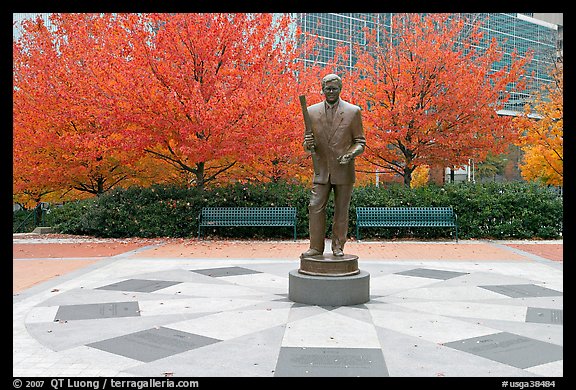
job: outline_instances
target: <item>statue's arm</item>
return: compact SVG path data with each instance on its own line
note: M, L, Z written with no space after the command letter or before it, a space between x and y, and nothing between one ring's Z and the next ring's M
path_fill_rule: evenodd
M366 145L366 139L364 133L360 108L355 113L351 125L352 131L353 143L349 149L348 149L347 153L351 154L353 158L363 153Z
M338 160L341 165L344 165L349 163L357 156L363 153L366 144L366 140L364 135L362 123L360 110L358 109L354 114L354 116L350 126L352 134L353 141L351 146L347 149L346 153L339 157Z

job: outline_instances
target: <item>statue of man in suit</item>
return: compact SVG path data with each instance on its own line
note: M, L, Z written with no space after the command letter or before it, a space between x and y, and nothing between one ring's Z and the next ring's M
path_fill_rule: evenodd
M322 92L325 97L325 101L306 107L312 123L313 134L304 134L304 149L312 154L314 171L313 184L309 206L309 216L310 248L302 256L322 255L324 251L326 228L326 208L331 190L334 190L334 214L332 230L332 251L334 256L344 256L344 247L347 237L349 217L349 208L355 176L354 158L363 152L366 144L361 117L361 108L340 99L342 84L341 78L335 74L328 74L322 80Z

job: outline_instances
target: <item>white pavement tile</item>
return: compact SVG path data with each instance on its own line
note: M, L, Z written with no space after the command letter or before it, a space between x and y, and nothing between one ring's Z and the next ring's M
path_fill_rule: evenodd
M466 275L464 275L444 281L443 285L447 287L458 286L498 285L515 284L526 284L537 283L537 280L528 279L521 276L516 276L504 275L494 272L476 271Z
M423 288L407 290L392 294L393 297L414 299L429 300L451 301L456 300L480 300L502 298L507 298L504 295L482 288L474 286L468 287L437 287Z
M289 322L297 321L301 319L320 314L326 313L329 310L319 306L299 304L293 304L290 311L288 321Z
M280 325L285 324L288 318L289 308L278 308L266 310L243 310L223 312L205 316L191 320L178 322L165 326L173 329L218 339L223 340L227 340L263 330Z
M202 297L198 298L186 298L175 300L152 300L139 302L140 312L141 316L149 316L164 315L178 313L211 313L215 312L240 309L240 308L253 305L262 302L258 299L251 299L227 297L218 297L214 298L208 297Z
M563 296L551 296L547 297L524 297L512 298L506 297L505 299L491 300L484 300L483 303L493 303L506 305L513 306L518 306L533 307L553 309L563 309Z
M59 307L57 306L49 306L47 307L35 307L31 309L25 319L25 323L30 324L34 323L49 322L53 322Z
M288 291L289 285L288 273L285 277L263 273L254 273L256 274L251 274L228 276L222 278L229 282L243 286L248 286L254 289L259 289L266 288L266 291L272 291L279 293Z
M540 382L548 382L548 388L552 388L557 387L550 382L554 381L553 377L563 377L564 371L563 372L564 361L562 360L557 361L541 365L530 367L524 370L544 377L549 377L549 379ZM545 383L542 383L543 388Z
M390 274L382 276L374 277L371 274L370 283L370 290L371 294L391 294L411 289L419 288L426 286L434 285L442 282L442 281L435 279L410 276L393 274Z
M356 306L344 306L338 307L330 311L335 313L365 322L371 325L373 325L372 321L372 317L369 310L367 310L367 306L366 307L364 304Z
M69 349L61 352L62 355L72 358L76 361L89 363L92 369L110 370L111 369L118 371L126 370L128 368L140 365L143 362L88 346L77 346L79 347Z
M509 321L525 322L527 310L527 307L470 302L451 301L449 305L442 301L436 301L432 302L415 302L397 303L396 305L424 312L445 316L492 319L499 319Z
M266 294L256 289L244 286L232 284L218 284L196 283L189 283L185 282L158 290L163 294L176 294L200 297L214 297L218 298L227 297L236 297L261 296Z
M425 340L438 343L442 343L486 335L494 333L494 329L470 323L456 319L448 318L439 315L414 312L389 312L381 310L371 312L374 324L380 327L389 329Z
M326 312L293 321L287 324L286 329L282 343L282 347L328 347L351 348L381 348L373 325L332 311L326 311Z

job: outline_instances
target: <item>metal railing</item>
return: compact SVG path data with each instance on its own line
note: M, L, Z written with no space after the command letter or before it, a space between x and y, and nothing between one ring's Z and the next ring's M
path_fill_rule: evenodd
M35 227L39 226L43 226L46 220L46 214L50 208L50 204L47 202L40 202L31 210L27 211L28 215L13 229L13 233L31 232Z

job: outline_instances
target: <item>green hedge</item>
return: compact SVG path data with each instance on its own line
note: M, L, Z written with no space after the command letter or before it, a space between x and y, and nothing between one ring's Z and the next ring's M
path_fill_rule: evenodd
M465 239L557 239L562 237L563 221L563 200L553 192L538 184L521 182L509 182L507 183L483 183L475 184L467 183L449 184L441 187L432 185L410 189L394 185L386 188L370 186L356 189L351 206L426 207L451 206L458 216L458 237ZM434 238L446 237L450 233L450 229L430 228L421 228L379 229L362 229L362 237L393 238L397 237ZM351 213L351 225L355 227L355 209Z
M128 189L117 189L89 201L73 202L53 211L52 215L57 221L53 226L61 233L88 235L104 237L192 237L197 235L199 214L202 207L217 206L263 207L276 206L292 206L298 208L298 232L304 234L305 227L307 234L306 209L308 190L303 186L294 186L283 183L271 183L258 185L237 184L209 190L188 189L156 185L149 188L132 187ZM223 228L205 229L206 236L214 233L223 237L276 237L292 237L292 228L271 229L268 227L254 228L244 228Z
M69 203L51 210L52 227L62 233L86 235L101 237L196 237L198 229L198 217L202 207L209 206L263 207L276 206L292 206L298 209L297 233L300 238L308 238L308 215L307 206L311 190L303 185L280 183L262 184L237 184L207 190L187 189L158 185L147 188L134 187L114 190L97 198ZM541 185L521 182L508 183L451 184L441 187L432 185L411 189L399 185L355 187L350 208L350 237L355 235L355 206L452 206L458 216L459 238L492 239L554 239L562 237L563 206L561 198ZM375 228L362 230L362 239L385 238L450 239L453 229L433 228ZM241 227L206 229L206 235L217 237L290 239L292 235L292 228ZM329 237L333 204L331 197L328 206L327 237Z

